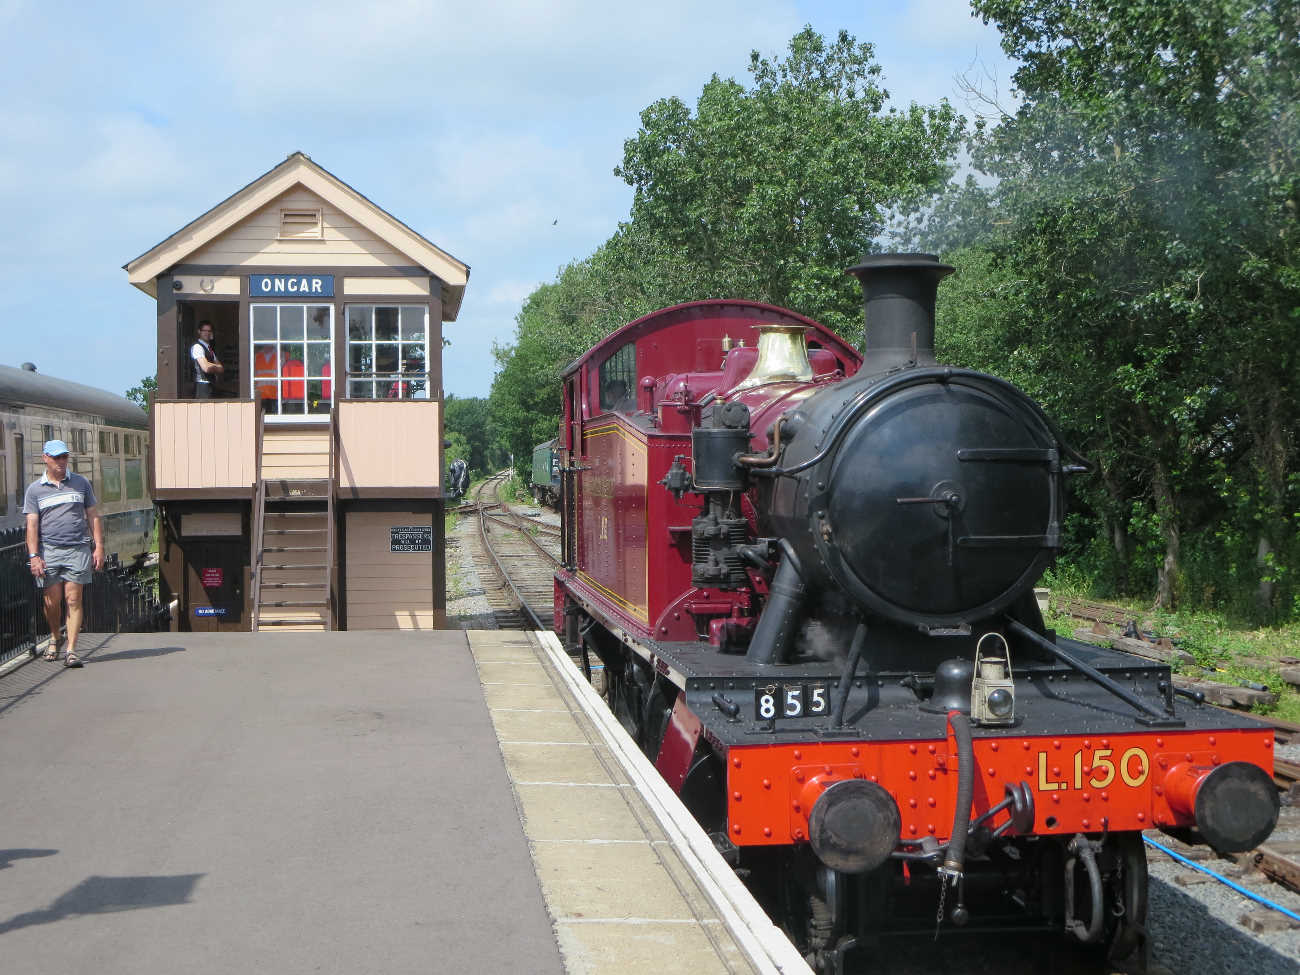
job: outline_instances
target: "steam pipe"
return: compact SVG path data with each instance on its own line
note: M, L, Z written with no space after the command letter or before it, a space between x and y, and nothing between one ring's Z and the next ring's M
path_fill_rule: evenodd
M758 664L779 664L787 661L802 619L806 590L798 560L787 540L781 539L778 543L781 553L781 559L771 584L769 598L760 616L746 657L751 662Z
M837 729L843 726L844 714L853 678L864 649L867 630L866 624L860 622L856 628L846 666L842 673L837 695L831 718L831 728Z

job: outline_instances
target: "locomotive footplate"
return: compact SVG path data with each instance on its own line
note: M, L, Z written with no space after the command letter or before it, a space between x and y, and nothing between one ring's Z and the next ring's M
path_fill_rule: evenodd
M813 661L790 667L756 665L739 656L723 656L691 644L648 643L636 649L685 693L691 708L704 722L709 738L723 748L760 744L763 738L811 743L860 739L895 741L932 739L946 734L944 713L923 710L915 673L904 670L856 674L847 700L842 727L833 727L829 714L840 682L839 667L829 662ZM1153 731L1127 703L1063 663L1020 662L1015 671L1016 706L1014 723L1003 727L981 727L977 733L983 737L1111 735L1126 729ZM1061 645L1143 701L1162 710L1166 705L1169 667L1112 650L1061 639ZM1169 738L1182 731L1209 731L1267 727L1251 717L1176 698L1173 714L1180 726L1161 730Z

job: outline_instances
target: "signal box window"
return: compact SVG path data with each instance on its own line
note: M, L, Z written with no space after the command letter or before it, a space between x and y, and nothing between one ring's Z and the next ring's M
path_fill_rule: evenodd
M252 306L253 397L260 400L267 415L292 416L328 415L332 405L331 349L332 345L332 305L258 303Z
M602 412L617 411L630 412L635 409L635 402L637 378L635 348L635 343L629 342L620 348L599 366L599 407Z
M346 308L348 334L347 395L349 399L428 399L428 316L426 306L354 305Z

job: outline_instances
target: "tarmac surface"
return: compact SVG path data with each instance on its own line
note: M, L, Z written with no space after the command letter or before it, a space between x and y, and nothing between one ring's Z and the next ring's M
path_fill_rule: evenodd
M5 756L0 769L0 969L8 975L35 973L246 973L561 972L565 970L530 855L464 632L438 634L126 634L82 639L87 665L78 671L37 660L0 679L0 728Z
M0 675L0 974L144 975L222 973L515 973L808 972L580 676L551 634L448 630L433 632L177 633L83 636L81 670L37 659Z

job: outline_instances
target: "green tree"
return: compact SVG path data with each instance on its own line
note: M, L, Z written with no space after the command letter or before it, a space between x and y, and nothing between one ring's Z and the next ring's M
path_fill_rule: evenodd
M445 448L445 455L449 461L459 458L465 460L470 470L482 473L489 473L499 469L503 461L500 449L493 444L488 399L481 397L460 398L449 394L444 401L444 439L450 445Z
M675 249L696 270L705 291L693 297L741 296L788 306L816 315L832 327L860 331L860 291L842 272L873 245L894 209L918 203L944 184L965 123L945 101L934 107L887 108L871 44L860 44L844 30L830 44L808 26L790 41L788 57L778 62L751 53L751 86L715 76L704 87L693 112L678 98L661 99L642 112L640 132L625 143L624 160L615 172L635 189L631 224Z
M1195 583L1207 594L1253 578L1261 608L1276 614L1291 607L1278 585L1297 562L1297 392L1300 286L1296 266L1300 81L1297 6L1289 2L1137 0L975 0L975 10L1002 30L1004 50L1022 63L1014 82L1024 98L1018 110L977 131L971 159L999 182L989 189L969 182L935 210L935 240L984 255L976 265L1001 292L1012 316L986 330L983 338L1007 351L1019 374L1097 460L1101 477L1080 492L1117 554L1154 570L1157 603L1168 605L1191 586L1189 564L1220 567Z
M141 380L140 384L127 390L123 396L137 405L142 409L147 411L157 390L157 382L155 376L146 376Z
M499 364L491 396L493 425L523 470L534 445L556 435L560 412L560 374L564 366L615 328L655 309L693 299L738 297L791 306L850 336L861 333L860 290L842 271L870 250L893 210L914 205L944 184L965 123L947 104L888 111L871 47L842 32L831 44L808 28L793 37L787 58L776 62L751 53L751 85L714 77L700 94L695 114L677 98L659 100L642 112L640 132L625 143L624 159L615 172L636 189L630 220L588 258L572 263L530 296L517 317L515 341L494 350Z

